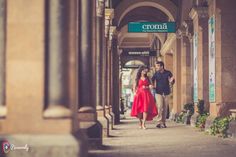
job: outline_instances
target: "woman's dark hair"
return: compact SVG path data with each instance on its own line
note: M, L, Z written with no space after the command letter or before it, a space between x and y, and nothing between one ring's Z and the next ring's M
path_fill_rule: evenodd
M139 67L136 77L135 82L136 80L136 88L138 85L138 83L141 77L141 72L146 69L149 69L147 67L142 65L142 66ZM147 78L148 78L146 73L145 76ZM149 82L149 79L148 80Z

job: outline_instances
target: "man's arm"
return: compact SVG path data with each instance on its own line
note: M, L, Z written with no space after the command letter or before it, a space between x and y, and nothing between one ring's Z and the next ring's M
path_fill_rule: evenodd
M169 82L173 85L175 83L175 79L171 72L170 71L169 79L168 77Z

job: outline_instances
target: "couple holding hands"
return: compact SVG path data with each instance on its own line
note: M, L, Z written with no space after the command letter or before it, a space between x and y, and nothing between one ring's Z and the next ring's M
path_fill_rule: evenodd
M164 67L164 63L161 61L157 61L155 65L156 71L152 78L152 84L147 75L148 69L148 68L144 66L141 66L138 70L133 90L135 93L131 112L131 116L136 117L139 119L140 124L139 124L141 129L146 129L146 124L145 126L146 121L154 120L152 119L157 116L157 123L156 127L161 128L166 128L166 124L165 124L167 112L167 108L169 104L170 84L174 84L174 78L171 72L165 69ZM155 99L151 92L150 89L155 89Z

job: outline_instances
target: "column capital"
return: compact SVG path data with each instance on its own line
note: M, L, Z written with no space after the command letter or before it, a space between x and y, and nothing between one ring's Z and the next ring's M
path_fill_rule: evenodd
M193 21L190 19L183 21L182 25L185 27L185 35L190 39L193 35Z
M106 8L105 11L105 37L109 37L109 35L110 33L109 34L111 23L112 25L112 20L114 16L114 9L112 9Z
M114 9L106 8L105 9L105 19L112 20L114 17Z
M177 35L176 37L180 39L183 37L188 37L190 39L192 37L193 33L193 21L189 19L184 21L183 21L180 27L177 31L176 35Z
M185 36L189 35L188 34L188 30L187 26L182 24L176 32L176 38L181 39Z
M105 0L96 0L96 13L97 17L103 17L104 13L105 4Z
M111 41L113 37L116 33L116 26L110 26L109 34L109 38Z
M194 19L198 17L199 19L202 18L207 18L208 16L208 7L196 7L192 8L189 14L189 17L192 19Z

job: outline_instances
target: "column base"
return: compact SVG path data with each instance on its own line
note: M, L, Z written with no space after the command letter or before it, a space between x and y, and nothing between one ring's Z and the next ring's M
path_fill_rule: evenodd
M78 112L78 121L81 122L95 122L97 119L97 115L94 109L95 108L89 107L83 107L79 109Z
M96 149L101 147L102 145L102 127L101 123L97 120L97 113L96 113L94 108L90 107L83 107L79 109L78 114L78 120L80 129L83 131L87 138L88 142L88 147L91 149Z
M190 125L191 121L190 123L191 117L190 115L184 115L183 118L184 124L189 125Z
M120 124L120 120L121 116L120 117L120 112L115 113L117 112L113 112L114 116L114 125L116 125Z
M173 111L171 112L170 113L169 120L175 121L178 115L179 114L173 112Z
M59 135L45 134L39 135L27 134L21 135L23 134L13 134L15 135L11 135L1 136L0 140L1 146L3 141L7 141L11 146L11 144L17 147L23 147L22 149L18 150L10 150L10 148L8 153L1 152L1 156L16 157L25 157L40 156L44 157L48 156L53 157L86 157L88 153L87 145L83 145L87 143L83 141L84 137L79 137L77 138L70 134L63 134ZM79 135L82 136L84 135Z
M0 118L5 118L7 113L7 109L6 106L0 106Z
M51 105L50 107L45 110L43 114L44 118L65 118L72 117L72 112L70 111L71 110L61 105Z
M207 117L205 124L205 131L208 131L213 124L213 122L216 117L211 115Z
M229 128L227 132L228 136L234 138L236 138L236 120L232 120L229 124Z
M94 121L96 122L80 122L80 127L81 129L84 133L85 134L88 141L88 147L91 149L97 149L102 147L102 128L103 130L101 123L98 121Z
M196 126L197 118L199 115L198 113L194 113L191 117L190 121L190 125L193 127L195 127Z
M104 109L100 110L97 110L98 120L102 126L102 136L105 137L109 137L109 119L104 115L105 113L104 114Z
M111 110L111 106L107 106L106 108L105 106L105 116L108 118L109 122L109 129L112 130L113 130L114 118L110 111Z
M222 117L229 116L231 114L230 111L232 109L236 109L236 102L224 102L216 104L215 108L216 106L217 115L218 117Z

